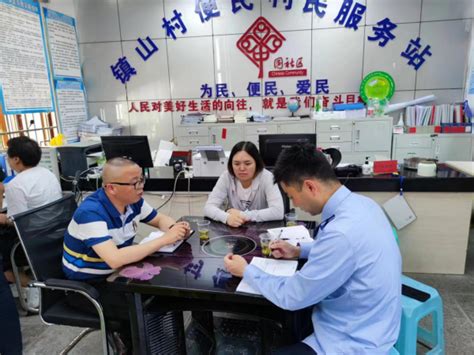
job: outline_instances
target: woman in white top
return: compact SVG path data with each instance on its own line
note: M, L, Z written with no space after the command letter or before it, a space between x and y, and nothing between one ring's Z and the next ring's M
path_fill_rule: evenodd
M208 199L204 208L205 216L233 227L238 227L249 221L258 222L283 219L284 211L283 199L278 187L274 182L272 173L264 168L264 164L256 146L251 142L241 141L234 146L229 157L228 168L219 178Z

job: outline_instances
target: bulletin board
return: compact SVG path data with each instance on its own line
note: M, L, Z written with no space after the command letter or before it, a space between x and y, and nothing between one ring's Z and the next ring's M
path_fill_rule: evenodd
M79 141L78 134L78 126L87 119L87 109L84 86L82 79L75 19L61 13L45 8L43 8L46 27L46 33L51 61L58 109L59 121L61 127L61 131L65 136L68 143Z
M38 112L49 112L54 111L53 96L49 73L44 34L38 3L31 0L0 0L0 100L4 114L18 114Z
M76 30L75 19L50 9L45 8L43 9L45 17L48 42L51 58L54 79L77 79L82 81Z
M65 136L68 142L73 142L78 141L78 126L87 119L87 111L83 83L79 81L58 80L60 81L55 81L55 85L57 98L58 108L62 132Z

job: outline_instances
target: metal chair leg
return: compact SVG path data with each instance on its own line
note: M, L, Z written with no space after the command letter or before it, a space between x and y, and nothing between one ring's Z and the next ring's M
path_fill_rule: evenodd
M108 335L107 330L103 309L100 303L96 299L92 298L89 294L84 291L80 290L75 290L59 286L49 287L44 284L46 283L34 281L32 284L33 286L41 288L48 288L59 291L70 291L75 292L82 295L88 299L93 305L96 309L98 313L100 325L100 329L102 342L103 354L108 355L109 353L108 343L107 336ZM69 345L66 349L70 350L82 337L89 332L83 331L80 335L73 340L73 346ZM79 340L75 340L78 338ZM41 298L40 301L41 304Z
M102 341L103 353L104 355L108 355L109 351L107 339L107 328L103 311L103 309L100 303L99 303L94 299L90 298L86 296L89 299L96 309L97 310L100 322L100 329Z
M60 352L60 355L64 355L69 353L75 346L81 340L88 334L96 330L91 328L87 328L83 330Z
M82 330L80 334L78 334L60 353L60 355L65 355L69 353L85 336L97 330L98 329L89 328L85 328L87 329ZM106 330L104 326L100 330L102 339L103 347L103 353L104 355L108 355L109 354L108 339L108 335ZM117 352L116 351L113 345L113 340L111 343L113 353Z
M22 289L19 271L18 265L17 267L15 259L15 254L17 249L20 244L19 240L17 243L15 243L11 250L10 257L12 268L13 273L15 278L15 284L22 309L27 312L29 311L28 306L25 300L22 296Z
M15 283L17 291L19 298L20 304L23 310L28 313L33 313L35 314L39 313L39 308L36 308L30 307L22 296L22 288L21 284L19 268L16 264L15 257L16 250L17 250L21 243L18 241L12 248L11 252L10 257L12 268L13 273L15 278Z

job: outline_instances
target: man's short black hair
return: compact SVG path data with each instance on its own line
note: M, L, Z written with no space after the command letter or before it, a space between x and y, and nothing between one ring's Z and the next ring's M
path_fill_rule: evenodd
M262 171L264 167L264 163L262 158L255 144L251 142L247 141L242 141L233 146L228 161L228 170L231 175L235 176L232 163L234 157L238 152L244 151L247 153L255 160L256 166L255 176Z
M21 161L24 166L29 167L33 167L37 166L41 158L42 152L37 142L25 136L21 136L19 137L11 138L7 143L8 148L7 151L7 155L11 158L18 157Z
M292 185L300 188L304 180L313 178L325 182L339 182L332 168L323 153L317 150L314 145L307 143L303 144L296 144L289 148L283 150L278 157L273 171L275 183L283 183L286 185Z

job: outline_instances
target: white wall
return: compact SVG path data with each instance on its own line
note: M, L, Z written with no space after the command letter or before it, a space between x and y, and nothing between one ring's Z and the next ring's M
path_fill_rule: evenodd
M308 70L308 77L276 79L278 87L290 96L295 94L297 79L311 79L313 86L316 78L329 78L331 97L338 94L357 93L362 79L367 73L377 70L387 71L394 78L397 90L391 102L399 102L433 93L438 97L438 103L463 100L472 24L473 0L358 0L368 6L357 32L333 23L343 0L328 0L327 14L322 20L314 14L303 14L304 0L293 0L293 9L284 11L282 0L275 10L267 0L246 0L255 4L252 12L244 10L232 15L230 1L216 0L222 15L203 25L194 11L194 0L74 0L74 9L77 22L84 79L87 90L90 115L100 115L109 122L125 125L129 134L149 134L152 146L156 146L159 138L171 139L174 133L173 125L179 124L181 113L128 113L131 102L160 100L195 99L200 98L200 85L206 83L213 85L217 82L225 82L237 97L247 98L254 111L284 115L289 113L284 109L279 112L262 110L262 98L248 98L246 88L249 81L259 81L257 68L236 48L236 42L259 15L267 18L287 39L278 53L270 58L280 56L303 57L304 65ZM430 45L433 54L417 72L399 54L406 49L409 40L419 36L423 45ZM398 37L384 48L366 39L372 34L372 25L388 16L399 27L393 32ZM173 8L181 11L189 32L183 35L178 30L176 42L167 38L161 26L163 17L171 18ZM109 67L125 55L139 72L125 86L113 77ZM150 35L160 49L145 63L135 54L136 40ZM261 82L272 80L265 76Z

